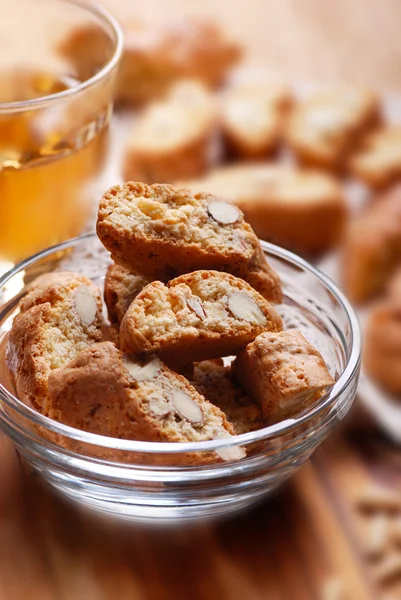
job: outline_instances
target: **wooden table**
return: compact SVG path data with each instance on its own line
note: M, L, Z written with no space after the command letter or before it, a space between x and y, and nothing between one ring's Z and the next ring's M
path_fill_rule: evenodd
M375 430L363 429L358 433L354 429L332 436L279 494L244 515L220 523L176 530L163 530L114 524L86 514L59 499L35 477L24 472L10 442L0 434L0 600L360 600L396 600L401 598L401 573L378 591L377 565L367 560L364 551L369 535L372 516L360 514L356 506L358 499L373 483L382 485L401 495L401 453ZM202 4L192 0L146 1L145 5L121 0L103 0L118 15L138 16L138 12L157 18L180 11L184 6L192 13L210 14L221 18L232 31L249 45L249 62L262 65L292 81L350 80L388 90L401 88L401 5L399 0L265 0L203 0Z

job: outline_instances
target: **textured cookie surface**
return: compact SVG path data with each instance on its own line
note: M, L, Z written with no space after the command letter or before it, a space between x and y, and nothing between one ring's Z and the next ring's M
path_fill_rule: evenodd
M259 429L265 426L265 421L262 415L260 406L250 398L236 381L233 375L231 367L224 365L223 359L215 359L202 361L194 365L194 370L192 379L192 383L197 390L207 399L222 410L233 427L237 435Z
M109 320L113 324L119 326L128 308L132 301L138 294L150 281L149 279L140 275L132 273L123 267L116 264L111 264L108 268L106 275L104 289L104 296L108 311Z
M345 291L349 298L356 303L361 303L370 299L382 291L393 273L401 263L401 187L398 186L385 195L378 199L350 224L345 237L342 252L342 278Z
M273 301L281 301L281 288L278 275L267 263L259 242L251 227L244 220L241 211L229 203L209 194L196 194L167 185L151 185L129 182L122 186L115 186L104 195L100 202L97 225L98 236L106 248L110 251L115 262L145 276L165 281L177 275L201 269L212 269L226 271L245 279L265 297Z
M69 425L86 431L117 438L162 442L194 442L211 440L232 435L234 431L221 410L207 401L185 378L169 369L156 357L151 357L144 363L123 355L111 342L104 342L82 352L71 362L51 374L49 381L49 395L52 417ZM214 452L204 455L186 456L176 460L208 461L220 459ZM244 454L238 448L231 458L241 458Z
M234 365L235 375L243 387L256 402L261 406L264 417L272 423L291 417L304 410L314 403L334 381L330 374L320 353L296 329L284 332L276 333L270 332L262 334L237 355Z
M197 271L179 277L169 282L167 286L159 282L152 283L145 287L131 304L122 321L120 331L121 347L127 354L157 353L169 364L186 364L192 361L231 355L256 337L261 332L270 330L277 331L282 329L281 318L268 302L244 281L226 273L211 271Z
M322 252L330 248L340 239L344 229L347 213L345 197L340 185L334 178L328 174L316 171L270 164L265 165L254 163L218 168L197 181L182 182L182 187L188 187L194 194L202 190L231 201L239 207L259 238L267 240L302 253L313 254Z
M311 165L326 167L334 169L344 166L345 160L349 152L355 145L361 135L376 125L379 120L379 101L371 92L361 89L346 87L315 93L297 106L289 120L287 131L287 141L301 162Z
M48 410L47 401L48 378L51 371L62 366L72 359L82 350L102 339L102 303L100 291L90 280L85 277L71 273L61 273L52 277L40 278L37 287L31 283L31 290L20 302L20 312L14 319L9 336L7 352L7 362L20 400L46 414Z

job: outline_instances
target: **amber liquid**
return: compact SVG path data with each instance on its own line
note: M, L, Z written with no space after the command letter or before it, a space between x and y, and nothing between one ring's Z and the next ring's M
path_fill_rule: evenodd
M65 100L59 107L55 106L38 111L34 110L2 114L0 109L0 272L2 264L12 264L35 252L80 233L89 215L94 200L91 196L90 188L102 167L107 143L107 128L111 106L103 105L97 112L91 105L92 115L88 110L88 105L84 106L85 116L80 113L78 103L71 107ZM0 73L0 102L30 99L68 89L75 81L57 79L41 74L9 78L5 87Z

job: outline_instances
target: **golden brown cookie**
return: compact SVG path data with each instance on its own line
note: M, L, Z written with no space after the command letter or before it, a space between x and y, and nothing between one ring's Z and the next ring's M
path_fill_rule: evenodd
M183 187L188 187L194 194L200 191L213 194L231 201L239 207L259 238L270 241L303 254L317 254L326 251L339 241L343 232L347 216L346 200L341 186L331 175L316 171L278 165L253 163L246 165L237 165L217 168L202 179L179 183Z
M367 90L349 87L344 87L330 90L316 92L297 105L289 119L287 129L287 142L301 163L336 170L344 167L349 154L364 134L378 124L380 120L380 106L379 99L371 92Z
M268 332L260 335L244 349L239 353L234 363L234 372L241 385L260 406L264 416L271 424L295 416L315 403L334 382L320 353L296 329L284 332Z
M361 303L372 298L383 290L392 274L401 263L401 185L384 195L372 204L359 216L350 223L344 241L341 261L343 286L350 300L356 303Z
M375 132L363 139L362 145L358 152L351 160L351 170L355 176L374 188L383 188L401 177L401 126L391 126Z
M115 186L105 193L100 202L97 225L97 233L104 246L110 251L115 262L147 277L165 281L177 275L199 269L210 269L226 271L245 279L267 299L280 303L282 294L278 275L267 263L259 242L252 229L244 220L241 211L234 206L209 194L196 194L167 185L148 185L140 183L129 182L121 186Z
M223 82L231 68L240 58L241 50L238 44L229 39L219 27L210 21L191 18L183 18L161 24L138 22L123 23L125 46L117 78L116 99L118 103L141 105L163 95L172 84L183 78L194 78L210 87L216 87ZM112 48L107 34L95 26L84 26L72 32L59 48L60 53L73 64L77 73L82 80L92 76L110 60Z
M195 442L211 440L232 435L234 431L221 410L207 401L184 377L170 370L156 357L149 357L145 363L124 355L110 342L103 342L81 352L74 360L51 374L49 381L49 401L51 406L50 417L79 429L116 438L156 442ZM219 456L213 452L203 455L180 456L178 460L206 462L219 461ZM240 449L235 449L232 459L241 458L245 453Z
M151 354L156 353L169 364L182 365L198 360L212 358L234 354L263 331L279 331L282 327L281 318L271 305L247 283L229 274L213 271L197 271L179 277L171 281L166 285L156 281L145 287L132 302L123 319L120 329L121 349L128 354Z
M292 99L290 90L285 85L260 83L252 85L246 84L236 86L223 100L221 111L221 125L224 143L229 153L235 156L246 159L256 159L265 157L275 151L282 137L284 124L284 118Z
M265 421L262 415L260 406L256 403L248 396L237 382L233 376L231 366L226 366L221 358L212 360L207 360L195 363L193 375L190 381L193 385L207 400L220 408L225 414L228 420L232 425L237 435L259 429L265 426Z
M135 120L126 145L123 168L123 176L125 180L142 181L148 183L168 183L183 177L194 177L204 173L211 163L217 110L216 102L212 94L201 84L194 81L183 81L174 86L165 99L150 104Z
M132 273L126 269L114 263L108 267L105 280L104 289L104 297L107 307L109 320L114 325L119 326L131 302L146 285L151 282L149 279L137 274Z
M63 273L48 284L41 277L36 288L33 284L31 291L20 302L20 312L14 319L9 335L7 351L7 363L15 385L19 399L28 405L45 414L48 410L47 399L48 378L52 370L59 368L75 357L82 350L102 339L102 301L100 291L90 280L83 276L70 273Z

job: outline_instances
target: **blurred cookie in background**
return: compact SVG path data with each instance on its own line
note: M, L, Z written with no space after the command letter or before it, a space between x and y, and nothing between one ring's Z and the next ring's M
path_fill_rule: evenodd
M263 158L273 153L277 148L283 134L284 120L292 101L292 94L290 88L284 84L274 83L262 83L244 84L238 85L227 93L222 102L221 113L221 125L223 138L227 153L233 156L245 159L252 159Z
M214 96L204 85L192 80L185 80L172 87L167 97L163 100L153 102L143 110L134 123L126 146L123 168L123 176L125 180L142 181L148 183L168 183L182 177L197 177L203 174L213 161L214 136L217 116L217 104Z
M314 255L322 253L335 245L341 238L347 220L347 208L344 194L341 186L331 175L320 172L270 163L270 164L247 163L217 168L200 180L180 182L180 186L189 188L194 192L204 192L211 193L231 201L239 207L259 238L270 241L305 255Z
M163 95L172 84L183 78L194 78L211 88L217 87L224 82L230 70L239 60L242 54L241 46L229 38L221 28L209 20L183 17L179 20L162 24L139 22L130 22L122 23L125 36L125 48L120 67L117 84L116 101L123 104L142 105ZM59 47L59 53L71 62L80 78L85 79L95 74L106 62L109 44L105 33L91 24L75 30Z
M354 175L371 187L376 188L382 188L392 183L401 178L401 126L389 126L371 134L364 139L360 150L353 158L351 162L351 169Z
M378 96L367 90L350 87L341 87L334 89L317 92L311 95L297 105L289 119L287 130L287 142L300 163L335 170L342 170L346 165L347 157L360 140L362 135L369 131L380 122L380 102Z
M393 273L401 263L401 186L397 186L380 197L361 214L351 222L345 236L341 259L342 267L342 280L345 291L351 301L358 304L371 299L382 292Z

